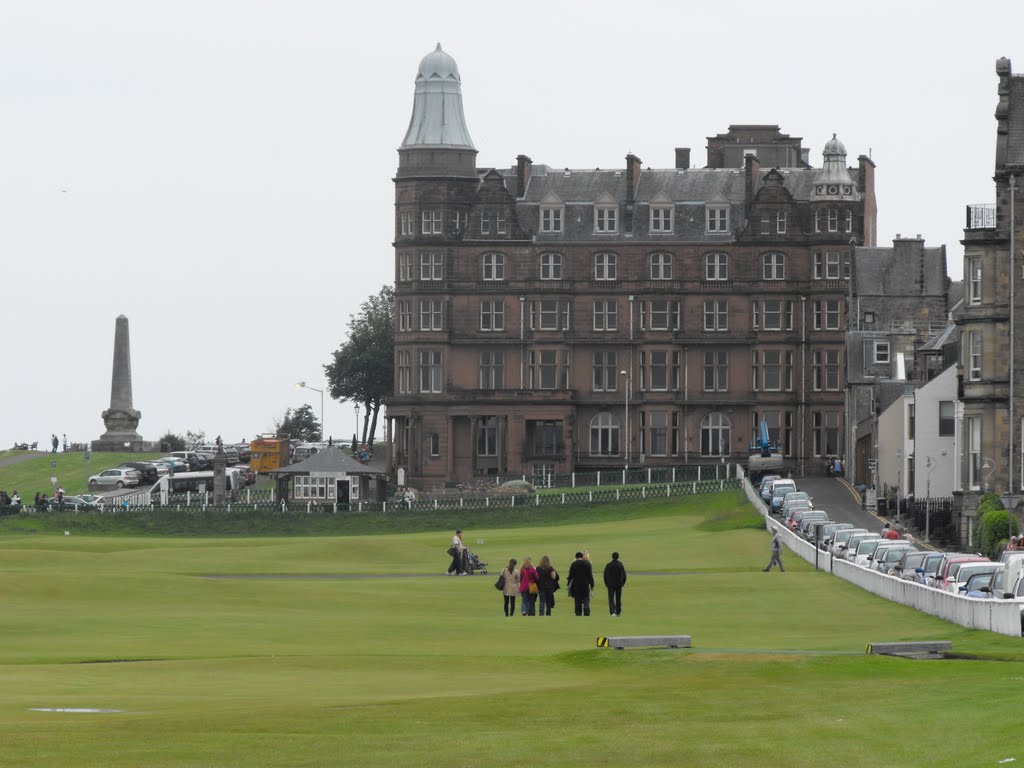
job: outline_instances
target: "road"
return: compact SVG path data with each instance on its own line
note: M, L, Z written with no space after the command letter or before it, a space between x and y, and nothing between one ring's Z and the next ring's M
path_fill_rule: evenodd
M796 479L797 489L811 494L814 509L821 509L827 512L830 519L839 522L848 522L870 531L880 531L887 521L866 510L862 509L858 498L852 488L843 481L832 477L808 477Z

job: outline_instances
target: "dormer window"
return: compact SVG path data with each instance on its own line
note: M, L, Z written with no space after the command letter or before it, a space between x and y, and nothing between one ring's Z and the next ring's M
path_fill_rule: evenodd
M724 233L729 231L729 209L728 204L720 205L709 204L706 208L706 231L710 233Z
M778 212L776 218L776 230L778 234L785 234L787 230L787 216L786 212Z
M544 233L557 233L563 231L563 206L542 206L540 210L541 215L540 222L540 231Z
M617 232L617 206L599 205L595 207L595 232L600 233L613 233Z
M506 234L507 223L504 211L498 211L495 216L495 225L497 234Z
M480 212L480 230L481 234L489 234L491 227L491 217L490 212Z
M671 233L673 230L673 208L669 206L656 206L652 205L650 209L650 231L653 233Z

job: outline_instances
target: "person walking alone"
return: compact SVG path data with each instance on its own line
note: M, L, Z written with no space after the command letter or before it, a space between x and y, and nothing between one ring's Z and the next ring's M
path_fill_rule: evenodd
M625 585L627 580L626 570L620 561L618 552L612 552L612 560L605 566L603 578L607 589L610 615L614 617L621 615L622 607L621 599L622 589Z
M461 529L457 529L452 539L452 544L447 553L453 558L447 572L448 576L455 575L465 575L464 561L464 546L462 540L462 533Z
M769 564L762 571L769 572L774 565L778 564L780 572L785 572L781 558L781 551L782 543L780 529L776 528L770 543L771 557Z

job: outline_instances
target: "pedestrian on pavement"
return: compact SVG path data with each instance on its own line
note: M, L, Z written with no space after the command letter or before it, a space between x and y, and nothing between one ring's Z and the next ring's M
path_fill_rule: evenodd
M780 529L776 528L770 543L771 557L769 564L762 571L769 572L774 565L778 564L780 572L784 572L784 567L781 558L781 553L782 543Z
M621 615L622 607L621 598L622 590L626 583L627 579L626 571L623 565L619 560L619 552L612 552L612 559L606 566L604 570L603 579L608 592L608 598L610 615L614 617Z

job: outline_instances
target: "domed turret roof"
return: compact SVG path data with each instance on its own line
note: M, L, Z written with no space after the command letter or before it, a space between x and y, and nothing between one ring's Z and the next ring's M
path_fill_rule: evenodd
M440 42L433 51L427 54L421 61L419 68L417 80L421 78L451 78L460 83L461 81L456 62L450 55L442 50Z
M837 139L836 135L834 132L832 139L825 144L823 151L823 155L842 155L844 158L847 154L845 146L841 141Z
M846 149L844 144L833 134L832 140L827 141L823 149L823 166L815 176L811 199L841 200L848 199L859 199L859 194L846 166Z
M474 149L464 118L459 71L454 59L443 51L439 42L437 47L422 59L416 78L413 112L402 147L436 147Z

